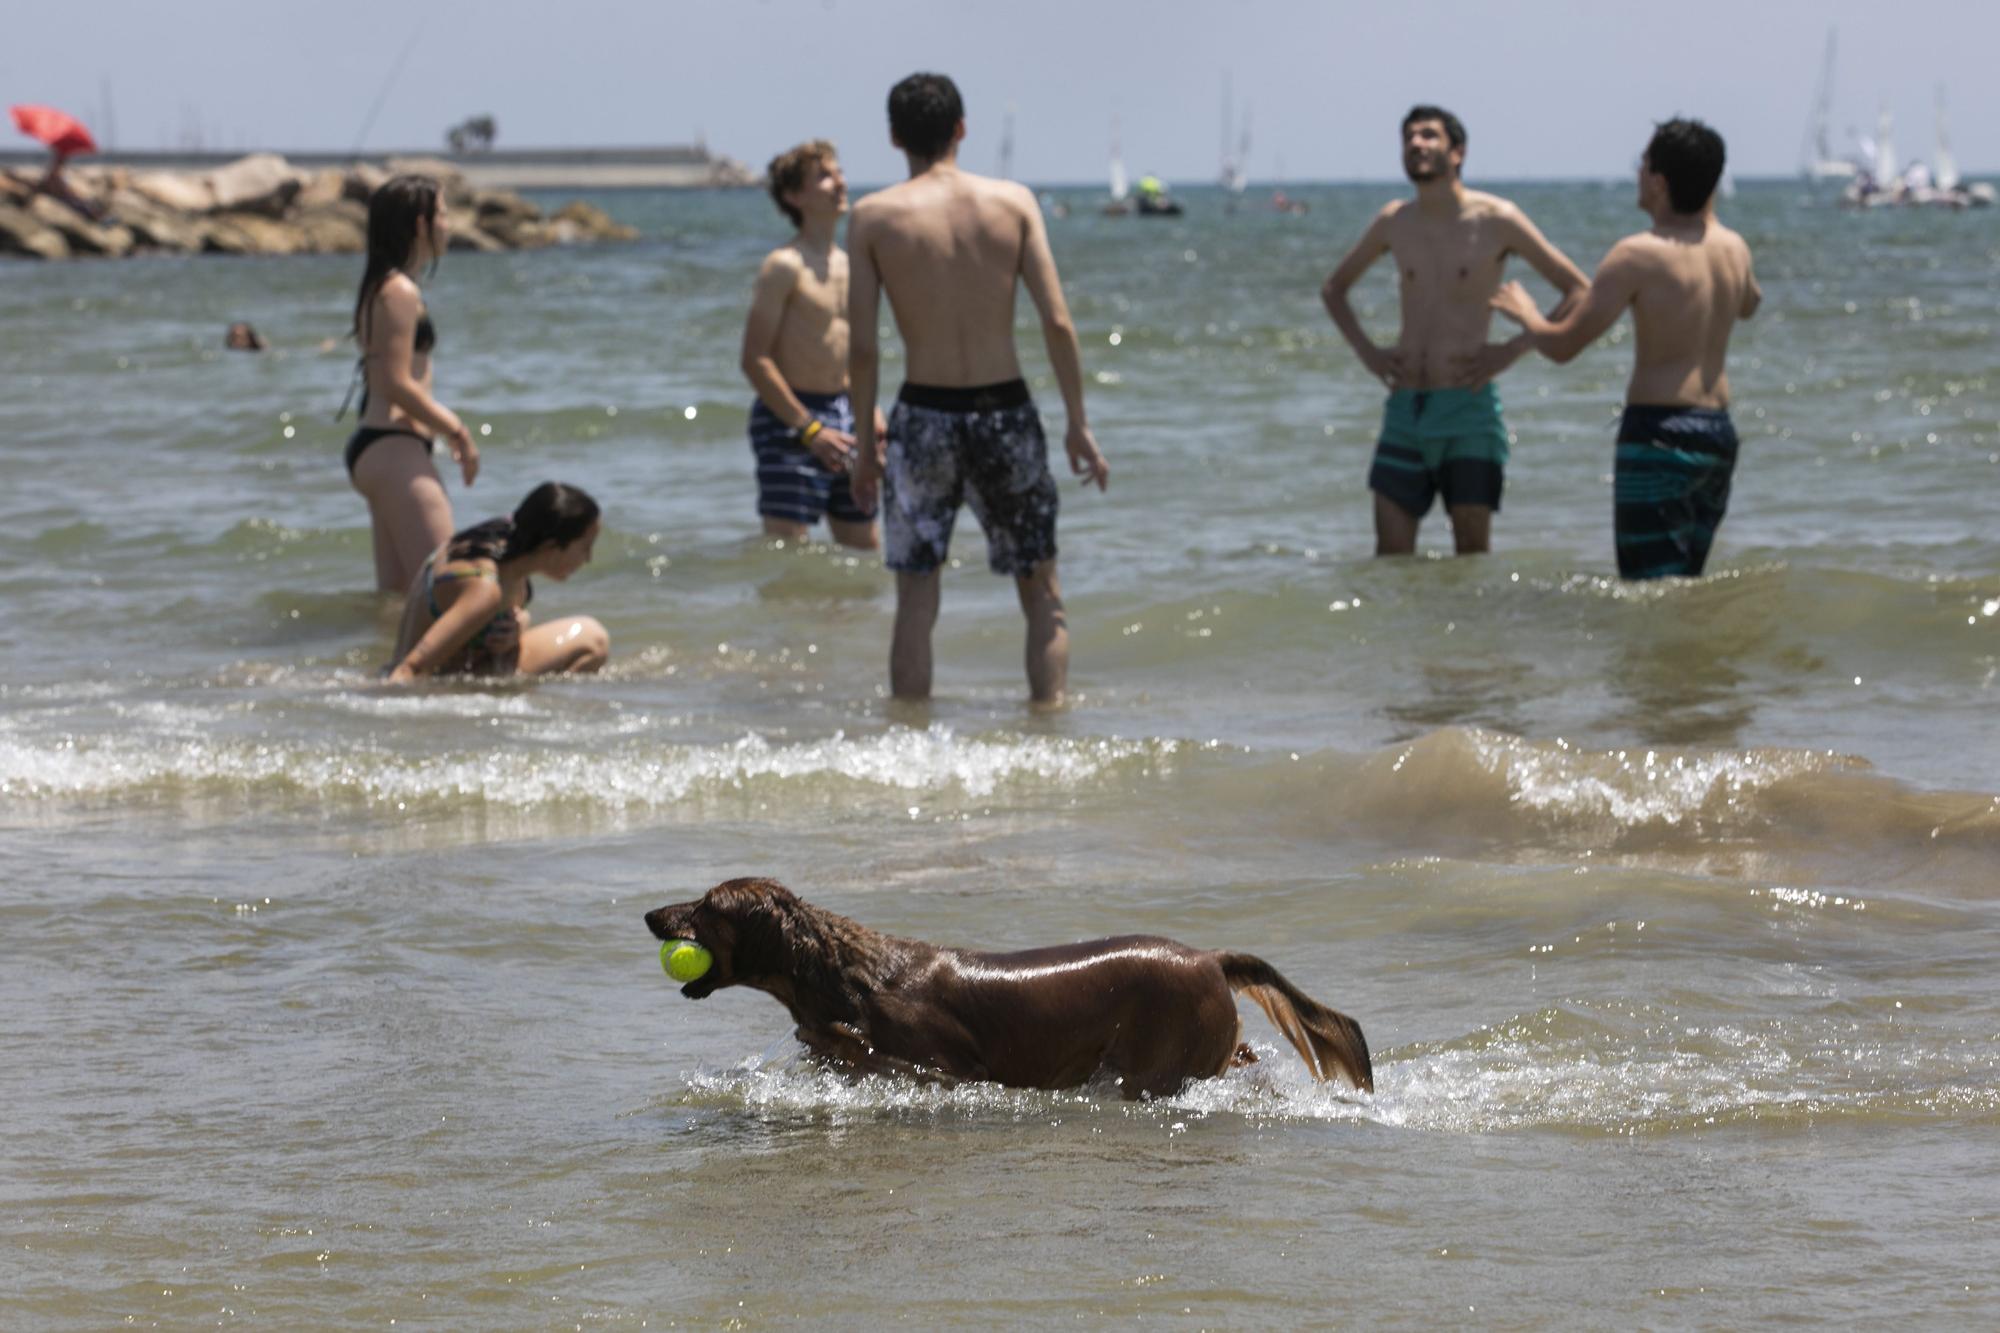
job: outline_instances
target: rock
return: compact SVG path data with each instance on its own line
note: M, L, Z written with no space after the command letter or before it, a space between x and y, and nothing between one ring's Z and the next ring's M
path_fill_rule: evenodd
M544 247L554 242L549 223L537 216L522 216L504 213L481 216L477 226L508 249L527 249Z
M346 171L344 177L344 192L347 199L365 206L374 193L388 178L388 172L370 163L354 163Z
M11 203L22 207L35 192L34 178L30 178L24 173L11 171L0 171L0 203Z
M303 188L306 177L277 154L260 153L250 155L208 174L207 178L216 198L211 211L219 213L259 213L271 218L281 217Z
M346 197L346 172L339 169L326 169L311 174L309 178L293 202L294 207L302 211L308 211L326 206L342 200Z
M447 219L448 233L448 251L500 252L509 248L494 236L489 234L480 227L476 215L454 209L448 212Z
M131 189L163 208L180 213L205 213L215 206L215 192L207 179L173 172L157 171L138 173L132 178Z
M538 207L517 194L504 191L477 191L474 196L474 210L479 216L482 226L489 226L495 217L507 217L518 221L540 220L542 214Z
M584 236L593 239L616 240L636 240L639 234L636 229L615 222L601 210L581 200L573 201L555 214L557 221L568 221L574 224Z
M62 259L70 256L70 247L61 233L43 223L26 211L10 203L0 202L0 254L46 259Z
M356 219L348 210L363 211L348 201L338 201L343 207L329 206L301 211L291 223L298 231L307 249L314 253L363 253L366 249L365 210L362 218Z
M442 159L409 157L388 159L386 166L392 174L413 174L427 176L438 181L443 190L446 202L452 209L469 208L473 202L473 192L463 173L451 163Z
M112 214L132 232L135 242L142 247L179 252L198 252L205 248L205 241L209 226L205 219L171 212L160 207L135 190L128 188L114 191L107 202Z
M211 251L240 254L290 255L307 251L309 247L304 235L294 225L255 213L240 212L215 215L205 245Z
M61 178L72 194L90 204L99 207L104 207L113 191L129 185L131 173L125 168L96 165L72 165L64 167Z
M27 212L38 221L61 234L68 244L71 253L122 257L130 253L135 243L133 232L117 223L101 224L90 221L70 207L46 195L38 195L30 201Z

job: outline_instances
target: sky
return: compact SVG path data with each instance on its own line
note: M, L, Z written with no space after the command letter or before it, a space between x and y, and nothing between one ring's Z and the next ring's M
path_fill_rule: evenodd
M885 96L896 79L921 68L951 73L967 100L966 166L993 173L1011 107L1015 177L1042 184L1104 180L1115 117L1128 169L1184 184L1209 183L1220 171L1225 82L1236 120L1251 119L1250 174L1255 182L1398 179L1397 122L1415 101L1447 105L1469 128L1468 181L1628 176L1654 122L1676 113L1700 116L1723 133L1738 178L1795 173L1831 27L1839 32L1832 124L1839 144L1850 126L1872 129L1880 102L1894 108L1902 158L1931 156L1937 86L1948 89L1954 155L1969 174L2000 168L2000 4L1933 0L1689 0L1644 6L1605 0L1438 0L1364 5L1325 0L404 0L99 0L83 8L0 0L0 102L43 102L71 111L119 148L436 150L450 124L491 113L503 148L680 143L696 140L755 167L804 138L833 138L855 183L898 179L904 163L887 142Z

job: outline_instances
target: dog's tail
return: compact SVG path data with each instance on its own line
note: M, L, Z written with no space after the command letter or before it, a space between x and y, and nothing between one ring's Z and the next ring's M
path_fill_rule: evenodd
M1373 1092L1372 1064L1366 1040L1359 1025L1352 1019L1311 999L1290 983L1270 964L1250 954L1223 952L1218 957L1231 991L1245 993L1261 1007L1272 1023L1291 1042L1319 1080L1325 1081L1336 1069L1361 1091Z

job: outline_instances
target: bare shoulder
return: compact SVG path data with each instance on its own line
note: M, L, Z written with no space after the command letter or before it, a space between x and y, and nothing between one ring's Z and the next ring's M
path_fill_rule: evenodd
M1031 188L1018 182L983 178L993 194L1024 213L1036 214L1040 213L1040 201Z
M870 193L852 202L849 217L850 228L856 224L873 221L894 212L899 201L900 193L906 189L906 183L898 183Z
M1750 257L1750 248L1746 240L1736 231L1718 222L1714 224L1715 238L1718 243L1728 250L1746 260Z
M1464 194L1464 207L1466 216L1477 219L1502 220L1508 221L1525 219L1525 213L1513 202L1503 197L1483 191L1467 189Z
M387 307L400 310L405 309L416 310L422 308L423 300L421 290L413 278L397 269L384 279L377 293L377 298Z
M1604 259L1605 264L1621 264L1629 267L1650 268L1659 265L1667 258L1669 251L1667 242L1657 235L1649 231L1633 233L1621 238L1611 246Z
M795 244L787 244L769 252L760 266L760 276L771 277L786 275L797 275L804 267L803 257Z

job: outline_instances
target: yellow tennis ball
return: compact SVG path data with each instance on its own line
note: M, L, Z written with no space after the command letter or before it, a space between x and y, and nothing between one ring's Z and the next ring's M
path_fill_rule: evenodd
M692 940L667 941L661 948L661 960L663 968L674 981L682 983L692 982L705 975L712 965L713 959L709 951Z

